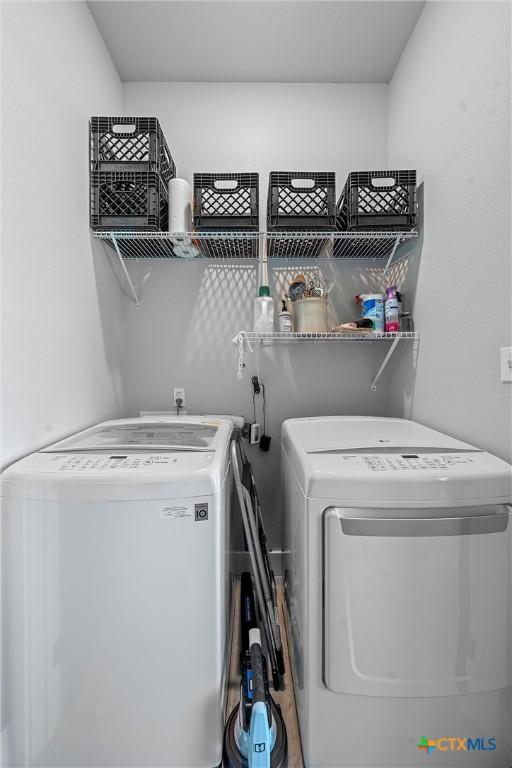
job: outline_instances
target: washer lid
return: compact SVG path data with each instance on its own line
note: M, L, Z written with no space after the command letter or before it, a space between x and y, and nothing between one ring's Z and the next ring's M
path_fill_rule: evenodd
M216 440L219 424L207 421L193 422L176 422L131 420L126 422L120 421L101 424L86 431L48 447L41 452L55 452L119 451L138 451L148 449L152 451L212 451L217 449Z
M0 495L22 498L54 500L92 499L109 498L118 500L181 497L211 495L219 492L225 480L229 463L229 446L234 424L228 420L197 417L172 417L155 418L142 417L103 422L19 460L4 471L0 478Z

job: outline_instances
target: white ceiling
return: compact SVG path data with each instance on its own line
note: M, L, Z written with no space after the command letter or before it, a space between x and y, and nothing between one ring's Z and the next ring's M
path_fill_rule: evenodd
M328 0L128 0L93 0L88 5L123 81L135 82L389 82L398 61L424 5L420 0Z

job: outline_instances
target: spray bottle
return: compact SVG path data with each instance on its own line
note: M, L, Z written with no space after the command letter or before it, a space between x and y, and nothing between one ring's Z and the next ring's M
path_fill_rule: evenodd
M386 293L385 306L385 331L392 333L398 332L400 328L399 317L399 302L398 300L396 286L387 287Z

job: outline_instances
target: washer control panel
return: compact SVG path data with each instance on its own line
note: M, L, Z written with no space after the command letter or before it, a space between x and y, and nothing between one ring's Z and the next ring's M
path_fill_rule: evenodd
M140 470L156 465L171 465L179 460L171 454L114 454L110 455L100 454L74 454L55 454L50 461L55 464L54 468L58 471L68 472L92 473L116 470Z
M418 470L429 471L427 470L446 471L456 468L462 464L473 464L475 460L469 453L461 453L457 454L403 454L391 455L377 454L373 455L349 454L343 456L343 461L347 463L356 460L363 462L366 469L375 472L387 471L392 472Z

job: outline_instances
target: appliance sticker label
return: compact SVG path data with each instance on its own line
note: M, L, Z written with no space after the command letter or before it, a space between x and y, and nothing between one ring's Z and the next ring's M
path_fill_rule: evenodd
M192 517L192 508L190 505L183 503L175 503L171 502L160 507L160 516L163 518L170 518L175 519L188 518Z
M208 520L208 503L199 503L195 505L195 520L196 522Z

